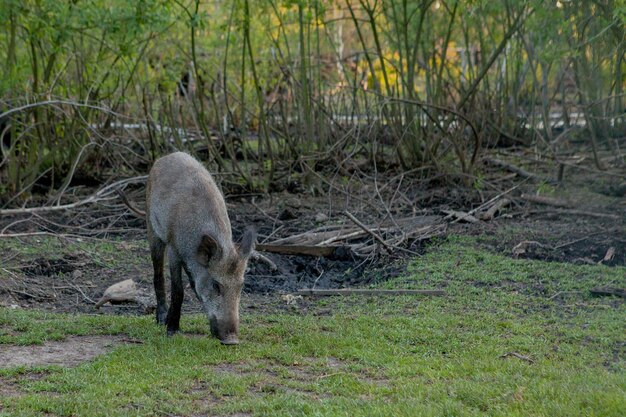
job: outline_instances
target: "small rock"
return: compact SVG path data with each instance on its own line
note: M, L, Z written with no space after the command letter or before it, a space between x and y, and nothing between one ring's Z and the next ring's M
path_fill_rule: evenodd
M77 269L72 272L72 278L74 279L78 279L82 277L83 276L83 272L81 270Z
M131 279L127 279L127 280L119 282L107 288L104 293L101 299L96 303L95 307L98 308L107 302L117 303L126 302L136 302L138 293L135 282Z
M317 223L321 223L326 221L328 220L328 216L325 214L320 212L315 215L315 220Z

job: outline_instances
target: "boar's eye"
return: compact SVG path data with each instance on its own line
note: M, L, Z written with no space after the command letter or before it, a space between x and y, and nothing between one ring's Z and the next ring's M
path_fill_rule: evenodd
M214 280L212 283L214 292L219 296L222 292L221 286L218 282Z

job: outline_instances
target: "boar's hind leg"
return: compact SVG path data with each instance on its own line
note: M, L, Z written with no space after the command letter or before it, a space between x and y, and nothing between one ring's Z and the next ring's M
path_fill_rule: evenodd
M155 236L148 225L148 237L150 245L151 255L154 271L154 285L157 304L156 311L156 320L158 324L165 324L165 322L167 311L166 295L164 281L164 261L165 243Z
M184 294L184 290L182 280L182 262L176 251L171 248L168 251L168 258L170 266L171 282L171 298L170 307L166 318L167 332L168 336L171 336L179 330L179 325L182 305Z

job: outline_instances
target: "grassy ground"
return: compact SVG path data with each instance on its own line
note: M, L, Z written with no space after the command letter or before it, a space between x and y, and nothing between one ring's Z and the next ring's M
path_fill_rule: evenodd
M19 393L0 398L0 415L182 415L457 416L624 416L626 411L626 306L616 298L591 298L586 290L597 285L626 286L626 269L514 260L479 249L479 242L466 238L453 238L434 247L411 266L409 275L379 285L390 288L447 288L446 298L328 298L310 302L308 308L244 310L242 314L241 346L226 348L208 336L205 320L200 316L182 316L183 334L168 339L149 317L66 315L10 309L0 309L0 344L36 344L74 334L122 334L141 342L119 346L110 353L75 368L2 369L0 378L19 387Z

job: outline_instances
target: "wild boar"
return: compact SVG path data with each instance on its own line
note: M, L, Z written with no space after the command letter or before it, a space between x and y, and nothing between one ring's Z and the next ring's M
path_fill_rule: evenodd
M194 157L182 152L176 152L156 160L150 172L147 183L147 208L146 213L147 231L154 271L154 285L157 303L156 322L166 325L168 336L178 331L184 293L181 270L185 271L191 286L203 306L209 322L211 333L225 345L239 344L238 335L240 294L244 283L244 273L255 243L255 234L252 228L247 228L239 245L233 243L231 226L224 198L208 171ZM169 310L167 306L163 269L166 248L171 278L171 296Z

